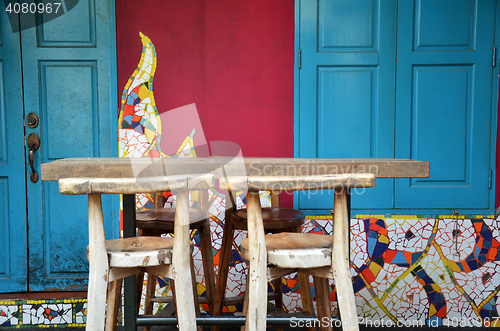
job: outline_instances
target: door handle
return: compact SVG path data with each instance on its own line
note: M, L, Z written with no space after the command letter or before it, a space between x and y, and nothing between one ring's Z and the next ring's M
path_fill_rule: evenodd
M39 178L39 173L35 170L34 165L34 151L36 151L40 146L40 139L37 133L31 133L28 137L27 145L29 149L29 162L31 169L30 180L34 183L38 182Z

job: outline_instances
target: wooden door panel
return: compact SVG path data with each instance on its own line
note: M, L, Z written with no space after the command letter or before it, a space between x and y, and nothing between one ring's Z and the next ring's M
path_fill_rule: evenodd
M479 1L475 0L445 1L418 0L413 3L400 1L398 11L398 45L396 135L396 157L430 161L430 177L426 179L402 179L396 181L395 207L406 209L421 209L428 208L473 210L486 213L493 210L493 195L489 184L491 164L491 129L493 74L492 57L494 42L496 1Z
M44 146L47 161L63 158L98 155L99 122L99 111L97 101L97 61L80 61L69 60L65 61L39 61L41 100L41 107L45 120L42 124L42 130L44 134Z
M300 1L300 47L302 64L299 73L300 89L299 93L298 130L297 157L394 157L394 130L395 46L395 31L396 1L341 0L327 1L309 1ZM393 179L378 180L376 188L367 190L352 200L353 209L376 209L393 207ZM299 195L298 208L324 212L333 208L333 193L325 191L312 196L306 193Z
M12 32L6 12L1 10L0 17L0 106L0 292L19 292L27 290L27 256L25 174L23 112L19 34Z
M40 135L41 147L36 153L35 164L38 170L41 163L69 157L117 156L117 113L114 42L114 4L104 0L83 0L62 16L31 29L22 30L23 71L25 84L24 95L26 110L38 113L40 117L40 125L34 129L27 128L27 135L34 131ZM88 241L87 212L87 198L64 196L59 193L57 183L33 183L27 183L28 200L30 205L28 210L29 230L29 250L30 274L29 290L34 291L59 290L85 290L87 285L88 263L85 258ZM105 228L108 238L115 238L119 236L118 207L117 196L103 196ZM23 23L28 24L29 17L21 17Z
M68 8L69 2L65 1L61 1L62 5L58 10L64 10L65 14L56 19L45 22L37 27L39 45L45 47L96 47L96 0L79 0L76 6ZM41 14L41 20L43 21L45 17L50 18L52 14Z

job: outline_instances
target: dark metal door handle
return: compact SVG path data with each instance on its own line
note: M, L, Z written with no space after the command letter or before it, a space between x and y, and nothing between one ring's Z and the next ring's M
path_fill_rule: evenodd
M39 179L39 175L37 171L35 170L34 165L34 151L36 151L40 146L40 139L37 133L31 133L28 138L27 145L29 149L29 163L32 171L30 175L30 178L33 183L36 183Z

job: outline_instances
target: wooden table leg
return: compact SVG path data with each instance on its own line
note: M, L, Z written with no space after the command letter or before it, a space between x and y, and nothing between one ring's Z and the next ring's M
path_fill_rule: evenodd
M107 253L105 243L104 226L100 194L89 194L88 199L88 205L89 251L88 255L89 263L89 280L87 302L87 308L86 331L103 331L105 326L106 299L108 272L109 270Z
M348 219L347 204L347 191L343 188L335 190L333 237L334 235L333 247L332 265L337 292L337 301L342 320L342 327L344 331L349 330L359 331L354 293L350 272L349 253L348 244L350 219Z
M135 276L124 278L124 311L123 311L125 331L136 331L136 318L138 314L136 306L136 291L135 289L136 285ZM135 194L123 194L123 238L136 237L136 226L135 222L136 204Z
M191 264L190 234L189 223L189 190L178 190L177 197L174 228L174 241L172 265L175 282L176 309L179 331L192 331L196 330L196 316L194 304L194 298L192 285Z
M265 237L259 195L259 191L249 191L247 195L247 202L249 253L249 268L247 280L247 288L249 299L246 319L245 330L250 331L265 330L266 326L267 306L267 253L265 243Z

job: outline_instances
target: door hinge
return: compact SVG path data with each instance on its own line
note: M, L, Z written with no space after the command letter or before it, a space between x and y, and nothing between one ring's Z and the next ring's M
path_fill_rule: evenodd
M496 47L493 47L493 51L492 54L493 52L492 59L493 59L492 66L495 67L496 63Z
M298 53L298 69L301 69L301 51L299 48Z
M492 171L490 168L489 173L489 189L493 188L492 187Z

